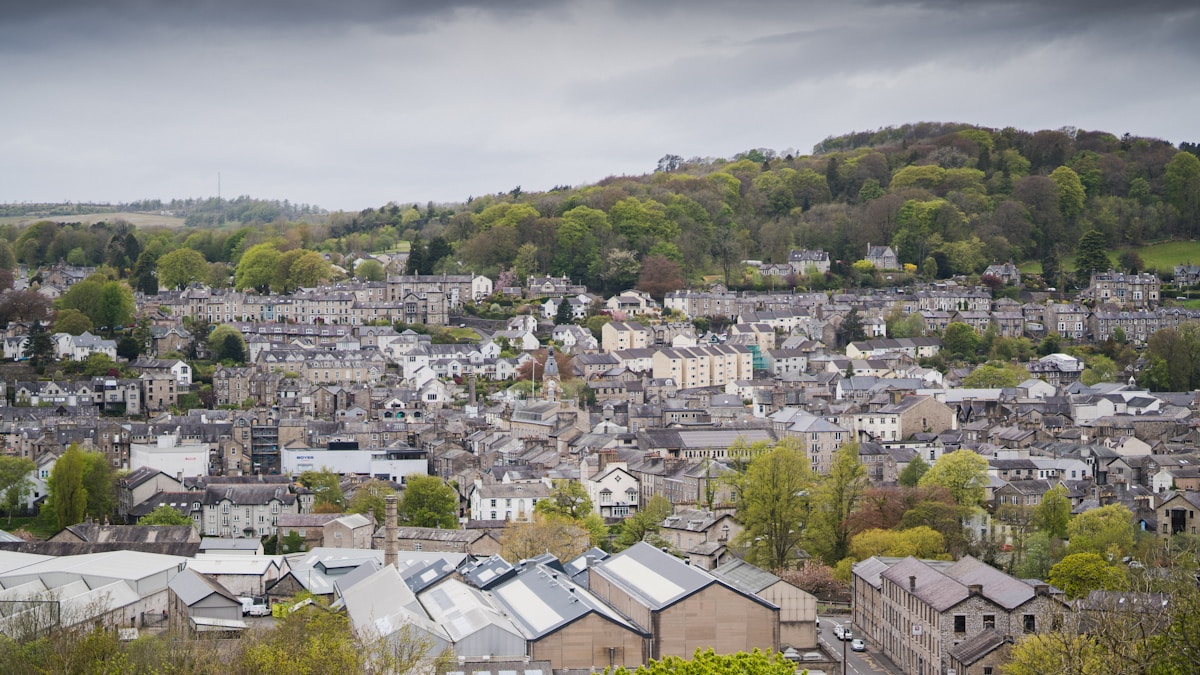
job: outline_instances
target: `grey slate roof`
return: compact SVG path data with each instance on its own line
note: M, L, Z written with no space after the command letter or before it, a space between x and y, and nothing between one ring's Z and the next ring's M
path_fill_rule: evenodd
M970 666L997 649L1009 641L1005 636L992 629L986 629L952 646L948 651L949 656L965 666Z
M187 605L191 606L209 596L216 594L228 600L234 604L240 604L238 598L224 586L208 575L200 573L190 569L185 569L171 579L167 586Z
M780 581L780 577L740 559L735 559L710 571L713 575L746 592L756 594Z

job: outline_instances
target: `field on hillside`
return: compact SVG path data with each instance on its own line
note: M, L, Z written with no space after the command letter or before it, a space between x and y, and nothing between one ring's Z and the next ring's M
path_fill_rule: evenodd
M1200 241L1190 240L1188 241L1167 241L1140 247L1134 249L1141 258L1145 269L1154 269L1160 271L1171 271L1176 264L1191 263L1200 264ZM1021 273L1038 274L1042 272L1041 261L1027 261L1019 265ZM1074 270L1074 255L1061 261L1063 269L1069 272ZM1109 251L1109 257L1115 268L1120 251Z
M139 228L165 227L175 229L183 227L185 219L172 216L137 212L119 212L115 213L105 213L59 216L20 216L0 217L0 224L14 224L20 227L36 222L45 220L62 223L83 223L89 225L103 221L124 220Z

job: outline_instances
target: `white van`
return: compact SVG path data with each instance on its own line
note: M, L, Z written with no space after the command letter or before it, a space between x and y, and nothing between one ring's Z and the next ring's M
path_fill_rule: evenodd
M852 639L853 635L852 631L848 626L844 626L840 624L836 624L834 627L834 636L843 641Z

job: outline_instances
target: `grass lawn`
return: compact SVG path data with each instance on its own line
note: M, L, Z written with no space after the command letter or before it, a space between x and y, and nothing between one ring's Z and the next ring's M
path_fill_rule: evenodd
M1142 258L1145 269L1155 269L1159 271L1172 271L1175 265L1186 263L1200 263L1200 241L1166 241L1132 249ZM1037 260L1030 260L1019 265L1020 272L1027 274L1042 274L1042 263ZM1063 271L1068 272L1074 271L1074 254L1060 260ZM1121 250L1114 250L1107 252L1115 269Z
M1141 247L1135 250L1142 259L1146 268L1154 268L1160 271L1172 270L1175 265L1189 262L1200 263L1200 241L1168 241Z
M20 529L25 529L32 533L40 539L47 539L57 533L58 529L48 522L49 518L44 518L40 516L28 516L26 517L13 517L10 525L8 517L0 517L0 529L10 532Z

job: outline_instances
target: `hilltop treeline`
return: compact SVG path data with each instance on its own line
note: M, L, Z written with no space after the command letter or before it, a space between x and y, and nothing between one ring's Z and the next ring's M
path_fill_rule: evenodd
M336 216L331 221L331 237L353 237L361 244L442 235L455 244L457 261L478 271L564 274L600 289L630 281L645 260L674 259L689 277L718 273L737 283L741 259L784 262L791 247L820 248L847 264L863 257L868 244L891 244L901 259L937 276L978 272L994 260L1040 260L1052 277L1086 230L1097 229L1112 248L1139 245L1149 240L1200 235L1200 164L1194 145L1184 144L1181 150L1162 140L1067 128L1033 132L928 122L826 139L807 157L755 149L728 160L664 156L655 172L640 176L611 177L592 185L538 193L510 192L476 198L458 207L389 206Z
M520 187L454 204L393 203L352 213L323 214L313 207L250 199L147 201L124 205L131 210L167 211L185 216L192 227L183 230L136 232L137 246L160 255L183 245L201 252L209 263L236 265L247 247L270 240L281 251L303 248L344 256L393 249L402 241L413 241L418 252L437 250L415 269L434 272L468 270L493 275L509 270L518 280L528 274L565 275L598 290L622 289L648 273L669 286L675 273L693 281L714 274L735 285L752 281L743 277L743 259L783 262L793 247L829 250L837 271L864 257L868 244L891 244L903 262L932 277L978 273L990 262L1037 260L1052 280L1086 231L1098 230L1111 250L1156 240L1200 236L1200 163L1194 143L1175 147L1163 140L1068 128L1033 132L958 124L922 123L826 138L807 156L756 148L729 159L663 157L651 174L607 178L591 185L525 193ZM118 222L86 226L37 223L23 230L0 228L0 243L7 243L15 259L32 265L60 260L132 268L138 259L126 225Z

